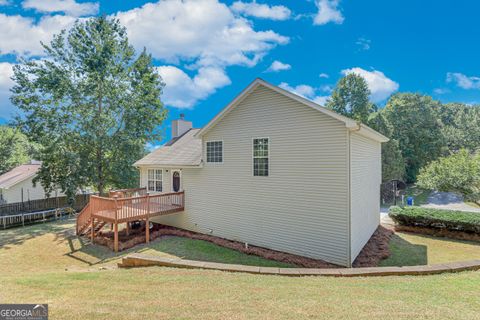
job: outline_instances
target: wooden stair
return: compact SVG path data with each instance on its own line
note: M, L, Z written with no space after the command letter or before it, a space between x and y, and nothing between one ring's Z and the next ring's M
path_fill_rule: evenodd
M92 219L90 203L84 207L84 208L77 216L77 227L76 231L77 235L86 235L90 233L91 233L91 223ZM94 226L94 233L96 233L102 229L105 226L106 222L104 221L96 220Z
M89 235L91 232L91 220L88 220L87 224L82 227L79 234L78 232L78 235ZM95 234L99 231L105 226L106 222L102 221L96 221L94 225L94 232Z

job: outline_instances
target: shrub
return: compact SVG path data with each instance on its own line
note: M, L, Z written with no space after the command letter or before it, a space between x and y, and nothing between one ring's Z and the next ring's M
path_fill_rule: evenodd
M414 226L441 229L445 229L453 231L460 231L480 234L480 213L459 211L435 209L411 206L413 207L391 207L389 211L389 216L398 224L406 226Z
M457 153L437 160L432 162L427 166L422 169L418 178L417 185L425 189L450 192L451 191L460 193L464 196L466 200L480 202L480 153L476 154L471 154L466 150L462 150Z

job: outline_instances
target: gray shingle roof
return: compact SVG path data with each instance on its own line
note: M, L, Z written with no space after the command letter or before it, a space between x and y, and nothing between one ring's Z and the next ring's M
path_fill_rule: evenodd
M9 188L33 176L37 173L41 166L40 164L26 164L18 166L11 170L1 175L0 176L0 188L5 189Z
M201 129L191 129L181 136L173 139L168 142L161 147L153 151L143 158L134 163L134 166L197 166L201 164L202 150L202 141L194 135Z

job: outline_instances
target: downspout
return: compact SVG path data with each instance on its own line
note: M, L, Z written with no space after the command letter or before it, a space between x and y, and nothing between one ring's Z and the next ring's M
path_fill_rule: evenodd
M351 184L351 133L360 131L361 127L360 123L356 121L356 126L352 127L347 127L347 133L348 155L348 166L347 170L348 176L348 229L348 267L351 268L352 266L352 258L351 254L352 246L352 212L351 207L352 209L351 198L351 189L352 191Z

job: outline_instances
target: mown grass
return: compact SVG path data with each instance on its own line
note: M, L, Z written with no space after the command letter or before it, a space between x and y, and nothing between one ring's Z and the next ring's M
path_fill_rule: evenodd
M71 222L60 222L0 232L0 302L5 303L49 303L50 319L276 319L445 319L478 319L480 308L477 289L480 285L480 272L413 277L343 278L263 276L239 273L154 267L133 269L118 269L112 268L120 257L99 246L84 244L73 233ZM135 250L155 254L195 256L189 243L174 238L168 246L164 238ZM228 253L223 259L234 259ZM165 247L154 247L162 242Z
M464 261L476 259L480 259L480 243L469 241L465 241L449 239L417 234L397 232L390 242L390 246L391 256L380 262L380 266L404 266L415 265L438 264L456 261Z

